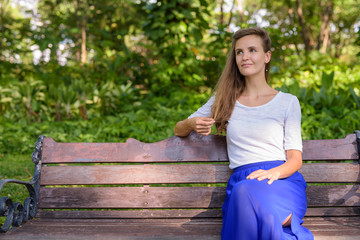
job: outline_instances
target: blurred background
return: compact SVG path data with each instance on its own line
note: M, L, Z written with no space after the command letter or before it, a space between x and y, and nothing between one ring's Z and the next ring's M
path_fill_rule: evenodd
M269 31L273 42L271 76L270 84L277 89L298 96L302 109L302 127L303 139L342 138L360 127L360 7L359 0L278 0L191 0L148 0L0 0L0 179L17 176L28 180L32 174L31 154L38 136L45 135L59 142L123 142L129 137L145 142L160 141L173 135L173 128L176 122L185 118L208 100L223 68L233 32L239 29L254 26L262 27ZM18 163L20 167L18 171L23 173L25 165L31 166L26 174L16 173L13 166Z

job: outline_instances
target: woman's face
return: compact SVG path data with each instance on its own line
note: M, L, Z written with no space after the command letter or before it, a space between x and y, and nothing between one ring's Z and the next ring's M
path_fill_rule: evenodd
M262 44L262 40L259 36L255 35L247 35L237 40L235 45L235 49L236 63L241 74L247 77L252 77L257 76L265 78L265 65L270 61L271 57L271 52L269 51L265 53Z

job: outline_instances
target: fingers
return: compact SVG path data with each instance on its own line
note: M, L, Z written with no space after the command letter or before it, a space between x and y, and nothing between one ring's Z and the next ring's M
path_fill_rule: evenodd
M267 183L270 185L271 184L276 180L278 179L274 177L276 176L272 176Z
M260 178L262 180L266 178L262 178L265 176L266 172L266 171L261 169L256 171L255 171L250 174L245 178L250 179L258 179L260 182Z
M194 123L193 130L202 135L209 135L211 132L211 128L215 121L211 118L202 117L198 117L194 119Z
M280 172L273 172L269 170L264 170L260 169L260 170L255 171L250 174L245 178L248 179L256 179L259 181L261 181L267 179L270 181L266 182L270 185L271 184L276 180L278 180L280 175Z

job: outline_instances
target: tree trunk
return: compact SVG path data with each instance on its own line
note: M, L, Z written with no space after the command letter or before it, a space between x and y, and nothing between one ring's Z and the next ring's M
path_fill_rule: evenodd
M329 38L330 30L330 26L328 26L325 31L324 33L324 37L322 46L321 53L325 54L327 50L327 46L329 45Z
M81 29L82 29L82 34L81 51L81 63L84 64L86 63L87 59L86 42L86 19L84 16L84 21L83 21Z
M0 34L1 32L0 39L0 60L4 60L2 58L3 54L2 52L4 48L3 40L5 37L5 32L4 23L5 17L4 19L5 9L4 11L5 6L5 2L0 2Z
M87 0L83 0L82 8L83 12L81 22L81 60L81 64L85 64L87 62L87 58L86 41L86 35L87 17L87 9L88 5Z
M220 7L220 12L221 10L220 15L220 20L219 18L220 25L224 25L224 14L223 10L224 0L221 0Z
M307 51L308 53L311 49L313 45L313 41L309 31L308 30L305 23L306 23L305 19L301 5L300 0L296 0L297 13L302 32L302 36L305 46L306 53Z
M227 26L227 31L230 32L230 26L232 19L233 15L232 11L233 13L233 9L235 4L235 0L233 0L232 6L230 11L230 15Z
M87 117L87 111L86 104L85 102L82 106L81 104L79 108L80 114L83 118L85 120L89 119Z
M61 109L61 105L60 101L57 101L55 107L56 114L55 117L55 121L60 121L62 120Z
M76 33L75 36L76 41L75 46L76 51L75 56L76 54L76 59L77 61L81 61L81 50L79 44L81 40L80 38L80 34ZM80 22L81 24L81 19L80 21L79 17L80 1L82 0L76 0L75 15L76 21L76 25L78 29L81 29Z
M332 0L328 0L326 4L326 7L323 5L325 5L323 1L321 1L321 6L325 8L321 18L322 20L322 22L319 35L318 38L317 48L319 51L321 46L321 51L322 53L326 53L327 48L329 40L330 28L330 24L332 16L333 10L333 4Z
M237 0L238 11L240 16L241 23L244 23L245 19L243 10L243 6L242 3L243 5L243 0Z

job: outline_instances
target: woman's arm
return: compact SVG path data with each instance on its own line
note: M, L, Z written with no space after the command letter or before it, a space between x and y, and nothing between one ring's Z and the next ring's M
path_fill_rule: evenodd
M202 135L209 135L211 131L211 126L215 123L214 119L206 117L193 117L195 118L186 119L182 121L180 121L175 125L174 132L176 136L180 136L183 137L189 135L191 131L194 131Z
M286 153L287 157L287 161L283 164L277 167L267 170L262 170L262 169L252 172L249 176L248 174L247 179L255 179L255 178L260 181L265 179L269 179L268 184L272 184L274 181L279 179L288 177L290 176L301 168L302 164L302 155L301 151L297 150L287 150Z

